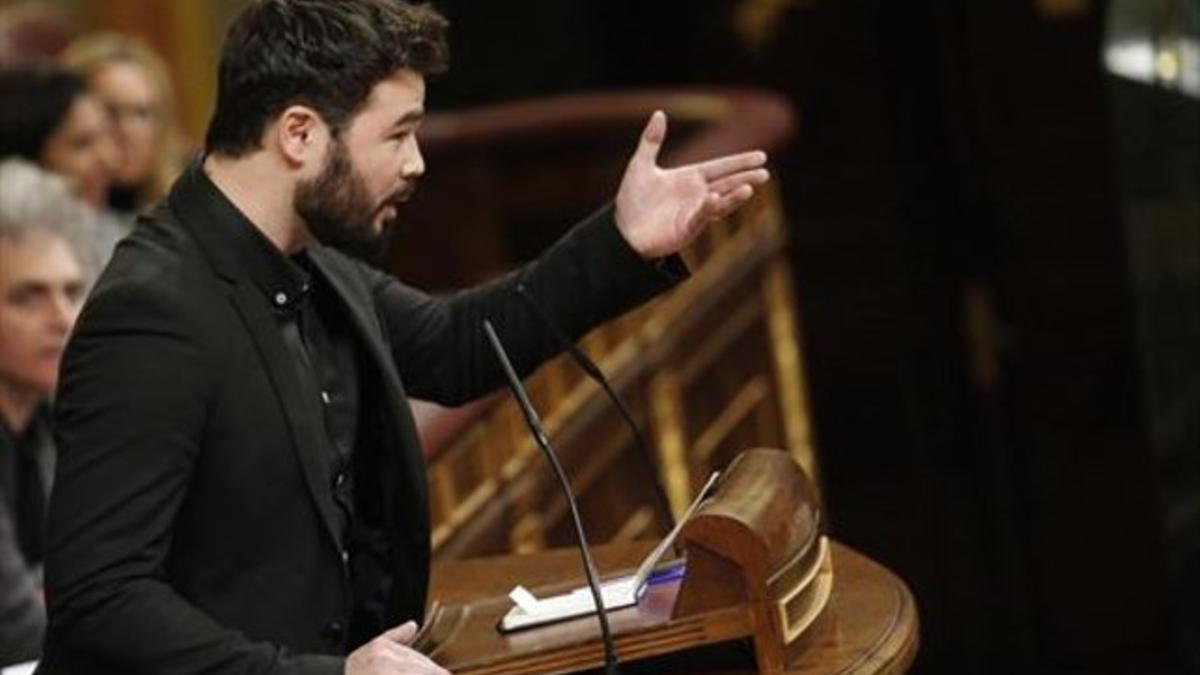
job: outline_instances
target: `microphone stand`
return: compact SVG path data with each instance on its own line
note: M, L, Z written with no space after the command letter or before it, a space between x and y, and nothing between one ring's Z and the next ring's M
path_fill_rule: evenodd
M517 284L516 293L526 304L532 312L571 357L590 378L599 384L631 430L639 449L642 461L651 478L660 512L667 524L668 532L676 527L676 521L668 497L652 458L653 454L644 433L634 420L630 411L615 391L599 366L586 355L574 342L570 340L536 302L523 284Z
M598 580L598 574L587 543L581 519L572 489L544 431L537 413L513 368L505 350L490 321L485 319L483 323L483 329L507 377L509 386L522 411L536 443L550 463L569 507L589 588L596 608L604 649L605 671L607 675L619 675L620 671L615 647Z

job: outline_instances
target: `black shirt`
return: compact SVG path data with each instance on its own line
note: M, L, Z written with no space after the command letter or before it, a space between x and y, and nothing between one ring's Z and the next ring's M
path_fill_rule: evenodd
M331 488L339 515L338 532L345 550L354 520L353 475L351 465L358 438L360 387L356 345L349 317L335 290L304 251L286 258L266 236L237 210L230 207L228 223L220 225L229 229L229 241L245 264L253 281L271 305L285 343L295 364L305 399L312 404L307 413L320 422L323 434L321 439L333 484ZM208 188L217 189L202 173Z
M5 499L7 510L13 519L19 548L27 563L31 565L41 564L44 554L44 523L47 497L53 472L54 452L47 406L43 405L38 408L27 427L18 433L10 430L0 421L0 499Z
M196 169L193 175L212 217L207 225L219 233L222 245L230 247L272 311L297 374L306 408L303 413L318 422L337 520L335 528L351 588L352 610L348 626L339 627L348 647L360 644L388 627L381 620L388 615L394 583L389 581L394 571L386 533L356 499L379 497L358 494L355 470L366 470L354 459L379 440L362 393L376 384L372 373L364 368L367 358L344 300L306 250L287 257L223 195L202 170Z

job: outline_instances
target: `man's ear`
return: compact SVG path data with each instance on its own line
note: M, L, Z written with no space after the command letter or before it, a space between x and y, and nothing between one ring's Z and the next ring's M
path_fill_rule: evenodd
M291 105L281 113L274 130L281 153L287 162L299 167L322 155L325 140L328 136L328 127L317 113L312 108L302 105Z

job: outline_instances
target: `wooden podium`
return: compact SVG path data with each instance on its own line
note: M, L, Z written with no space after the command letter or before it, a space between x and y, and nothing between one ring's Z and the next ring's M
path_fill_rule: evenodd
M744 452L728 468L713 493L684 526L681 535L687 560L683 578L651 585L636 606L609 612L619 658L625 672L816 673L903 672L916 653L917 611L904 584L885 569L822 536L821 511L809 481L786 452L759 449ZM441 608L431 626L433 658L455 673L486 674L560 673L598 668L603 663L597 620L592 616L506 634L496 629L500 619L513 605L506 592L519 583L541 596L567 591L583 583L577 550L558 551L451 562L435 565L431 595ZM603 577L630 573L653 542L597 547L596 556Z

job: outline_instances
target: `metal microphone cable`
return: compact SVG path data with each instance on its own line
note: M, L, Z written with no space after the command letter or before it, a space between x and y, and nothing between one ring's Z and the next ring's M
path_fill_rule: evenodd
M656 495L660 512L667 524L668 531L675 527L676 521L667 495L653 460L653 453L641 429L635 422L631 413L600 368L572 341L565 335L557 325L541 308L523 284L518 284L515 291L560 345L592 380L598 383L613 403L632 432L639 449L643 463L650 476Z

